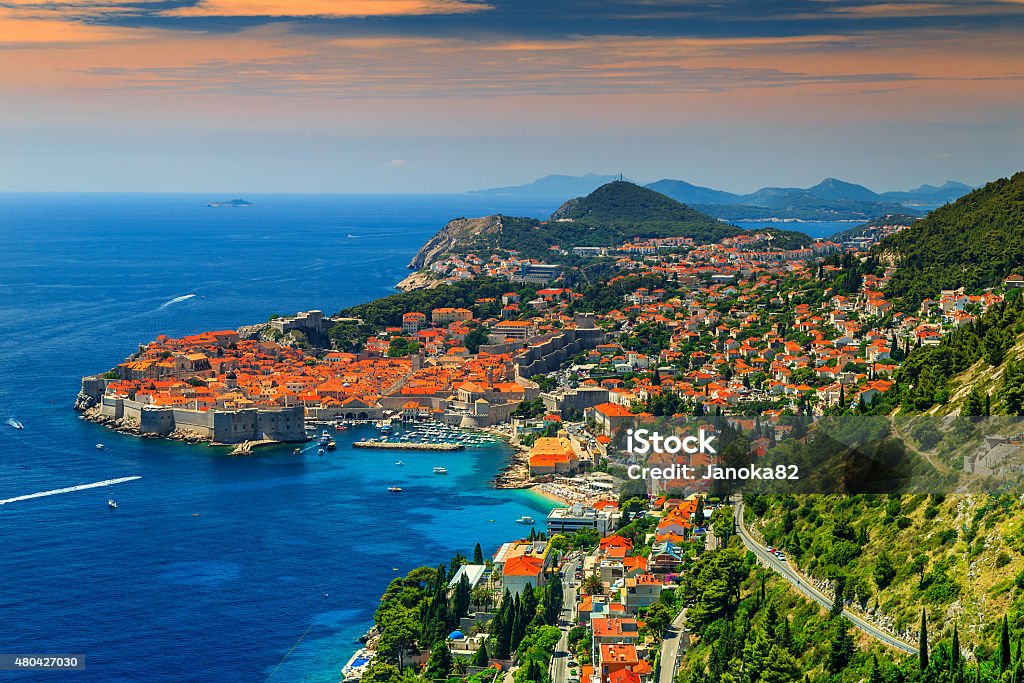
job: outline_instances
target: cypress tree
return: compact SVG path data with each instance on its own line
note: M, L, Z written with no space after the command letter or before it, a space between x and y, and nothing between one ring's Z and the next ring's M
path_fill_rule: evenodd
M877 655L873 653L872 656L872 662L868 678L868 683L885 683L878 665Z
M954 631L952 639L951 674L955 674L960 665L961 656L958 629L958 625L954 623Z
M1007 671L1011 665L1011 648L1008 625L1008 618L1004 615L1001 627L1001 633L999 653L1000 655L1000 673Z
M471 666L484 668L488 666L489 662L489 657L486 645L486 641L482 641L480 646L476 651L470 661Z
M928 645L927 634L926 611L922 609L921 621L919 639L919 652L920 668L923 672L928 666Z
M480 543L476 543L474 550L473 559L473 563L478 565L484 563L482 549Z

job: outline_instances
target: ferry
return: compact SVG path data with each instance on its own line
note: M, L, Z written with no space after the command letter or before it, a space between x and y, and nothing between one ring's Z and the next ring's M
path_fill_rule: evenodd
M530 516L522 516L515 521L521 524L534 524L535 522L534 518Z
M109 498L107 503L109 508L112 509L116 509L118 506L117 502L113 499L111 498L110 500Z
M397 486L390 486L392 487L388 487L388 491L393 493L397 493L402 492L401 488Z
M433 473L438 474L440 474L444 475L448 473L447 469L444 467L439 466L433 468Z

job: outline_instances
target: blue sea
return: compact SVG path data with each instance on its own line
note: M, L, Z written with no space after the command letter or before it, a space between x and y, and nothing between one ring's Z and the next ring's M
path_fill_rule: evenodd
M291 447L262 450L252 457L232 458L219 449L123 436L79 419L71 409L81 375L107 370L157 334L179 335L261 321L271 314L318 308L328 312L391 293L417 248L450 218L494 213L545 216L554 208L460 196L248 196L252 208L205 208L208 201L232 198L215 195L0 195L0 499L119 477L141 476L129 483L0 505L0 653L85 653L86 671L66 674L0 672L2 680L161 681L333 681L370 623L379 595L393 577L417 566L447 561L456 550L470 555L477 541L491 554L501 542L523 535L517 517L544 515L550 504L528 492L491 490L488 483L509 456L504 444L449 454L401 453L405 467L395 467L395 454L351 450L357 430L342 433L335 453L293 455ZM11 417L25 424L20 432L3 423ZM447 466L448 477L431 474L434 465ZM107 497L116 497L118 510L107 509ZM386 491L391 484L405 489L398 495Z

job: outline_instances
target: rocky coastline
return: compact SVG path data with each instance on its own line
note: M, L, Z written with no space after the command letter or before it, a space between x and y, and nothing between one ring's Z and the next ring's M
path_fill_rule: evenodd
M198 433L186 430L177 430L167 435L162 435L142 433L138 421L129 417L115 418L103 415L98 405L94 405L85 409L79 409L77 400L75 409L80 411L80 419L95 423L122 434L134 436L142 438L165 439L191 444L212 443L209 438Z

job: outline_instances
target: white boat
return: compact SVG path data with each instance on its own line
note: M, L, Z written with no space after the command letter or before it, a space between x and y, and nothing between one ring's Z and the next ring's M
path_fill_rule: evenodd
M521 524L534 524L535 522L534 518L530 516L522 516L515 521Z
M97 443L96 446L95 446L97 450L103 450L105 449L105 445L101 443Z
M398 461L396 461L395 464L397 466L404 466L404 462L400 460Z
M326 451L325 450L324 448L319 448L318 450L318 454L320 455L324 455Z
M117 502L114 499L110 498L112 499L108 499L108 507L112 509L116 509L118 506Z
M19 421L11 418L7 420L7 424L14 428L19 430L24 429L24 425Z
M436 474L447 474L448 472L446 468L444 467L438 466L433 468L433 472Z
M293 454L298 455L302 454L301 453L301 448L296 448L293 450Z
M318 441L320 445L325 445L331 441L331 436L325 429L319 437Z
M395 486L392 486L387 488L389 492L397 493L402 491L401 487Z

